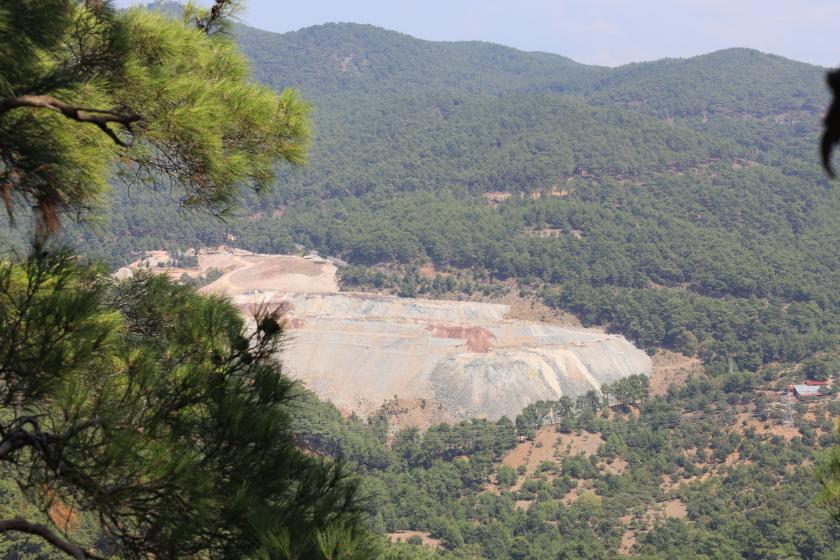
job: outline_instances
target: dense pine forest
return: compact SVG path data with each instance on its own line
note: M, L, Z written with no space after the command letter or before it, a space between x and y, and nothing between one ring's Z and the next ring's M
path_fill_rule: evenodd
M623 334L652 354L668 349L691 358L692 369L670 388L611 387L612 400L593 393L577 401L537 402L517 417L435 425L424 431L398 426L393 402L370 418L347 417L301 388L282 432L306 450L301 465L315 456L335 458L359 490L364 527L372 533L377 556L386 560L463 559L816 559L840 558L840 524L817 503L819 466L835 444L840 402L833 393L811 402L793 401L786 421L785 389L807 377L840 379L837 338L840 327L840 192L817 163L820 117L828 102L822 68L747 49L609 68L583 65L557 55L524 52L488 43L434 43L366 25L329 24L280 35L238 25L231 30L251 65L252 77L278 91L293 86L312 107L313 132L307 167L281 167L271 192L250 192L229 212L189 211L177 206L184 193L163 183L154 193L113 178L109 210L99 222L68 226L63 236L88 259L112 269L132 260L137 251L230 245L259 252L286 253L312 250L346 259L343 286L410 296L493 299L507 293L575 315L584 324ZM211 316L186 288L158 285L151 292L136 285L103 292L107 301L116 301L144 353L157 351L155 316L176 320L156 296L182 304L197 324ZM3 513L54 522L87 546L109 549L96 515L49 501L47 515L23 499L18 485L5 475L0 486ZM7 560L62 557L31 537L5 534L0 553ZM25 216L3 232L8 239L26 242ZM170 347L188 357L191 343L164 329ZM241 327L229 317L231 337ZM431 264L436 276L418 274Z

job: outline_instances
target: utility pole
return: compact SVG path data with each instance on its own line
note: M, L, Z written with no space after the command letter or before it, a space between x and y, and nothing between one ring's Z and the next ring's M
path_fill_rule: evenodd
M785 411L784 421L784 425L793 427L792 399L792 392L789 387L786 392Z

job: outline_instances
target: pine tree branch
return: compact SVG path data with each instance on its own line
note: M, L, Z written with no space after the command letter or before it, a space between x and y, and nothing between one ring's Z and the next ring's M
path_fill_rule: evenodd
M13 453L24 447L33 445L33 437L23 430L19 430L3 438L3 439L0 443L0 461L14 462Z
M2 437L0 440L0 461L14 462L14 458L13 454L20 449L27 447L34 447L39 452L43 454L45 448L44 441L44 437L40 430L38 422L35 417L27 416L18 419L13 423L10 431L0 430ZM28 425L34 429L30 432L23 428Z
M78 560L102 560L102 557L84 550L80 547L72 543L61 538L46 526L29 522L22 518L18 517L13 519L0 520L0 533L11 531L15 531L37 536L41 537L55 547Z
M224 15L224 10L227 5L231 4L231 0L215 0L215 2L206 21L196 23L198 28L208 34L212 31L214 25L222 19Z
M0 115L16 108L25 107L54 110L68 118L79 122L90 123L97 126L117 144L123 147L127 146L108 125L112 123L122 125L127 131L131 133L131 124L140 120L141 116L134 113L124 113L111 110L74 106L48 95L22 95L22 96L0 100Z
M835 146L840 143L840 69L828 73L826 78L833 95L833 101L826 114L824 121L825 128L821 143L821 152L823 165L828 175L833 178L836 176L831 164L831 155Z

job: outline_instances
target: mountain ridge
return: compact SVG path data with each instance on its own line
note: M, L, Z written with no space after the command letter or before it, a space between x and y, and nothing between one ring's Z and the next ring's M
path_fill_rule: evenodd
M686 58L668 58L619 66L612 68L582 64L560 54L525 51L493 43L477 41L430 41L368 24L328 23L279 34L242 25L235 27L236 38L253 63L254 78L277 89L295 86L317 106L336 103L333 98L360 98L363 102L371 97L440 94L499 97L539 93L579 97L594 105L613 106L664 119L706 118L716 115L740 114L759 117L795 112L819 114L827 99L821 67L748 48L734 47Z
M582 66L593 68L610 69L616 69L640 65L671 61L689 61L700 58L711 57L733 53L744 53L757 54L811 67L828 70L822 66L750 47L732 46L683 57L675 57L667 56L649 60L635 61L613 66L583 63L563 54L549 51L523 49L513 46L486 40L463 39L447 40L427 39L414 36L409 33L372 24L346 21L331 21L312 25L289 31L274 31L260 28L244 23L237 23L237 36L244 32L278 35L283 36L309 34L333 28L352 28L380 32L422 43L451 46L466 45L486 46L508 50L527 55L554 57Z

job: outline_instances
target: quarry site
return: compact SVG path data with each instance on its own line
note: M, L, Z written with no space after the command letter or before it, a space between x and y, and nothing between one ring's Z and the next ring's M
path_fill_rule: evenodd
M508 318L509 305L478 302L419 299L339 291L336 261L316 256L261 255L233 249L221 248L196 254L196 266L177 268L165 251L150 252L116 273L123 278L142 266L175 277L207 278L213 280L199 289L204 293L226 293L247 317L260 305L280 305L284 311L290 333L282 357L285 373L301 381L318 396L335 404L343 412L367 416L385 407L404 424L426 425L436 422L481 417L491 419L516 416L524 406L538 400L555 400L566 394L572 398L632 374L650 374L653 368L650 357L623 337L595 330Z

